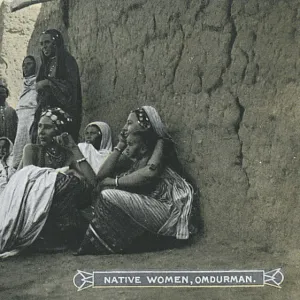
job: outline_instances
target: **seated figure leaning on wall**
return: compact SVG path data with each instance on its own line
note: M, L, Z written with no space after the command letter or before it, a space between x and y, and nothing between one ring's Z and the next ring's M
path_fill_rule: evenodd
M157 236L171 237L181 240L187 240L190 234L189 229L189 222L193 196L193 188L178 173L171 169L168 160L163 159L164 148L173 145L172 140L155 109L149 106L143 106L142 108L135 110L130 113L118 144L111 155L106 159L97 176L98 184L93 201L94 207L94 214L82 243L76 255L93 254L122 253L136 249L138 239L146 233L151 233ZM135 162L124 172L119 171L118 164L123 152Z

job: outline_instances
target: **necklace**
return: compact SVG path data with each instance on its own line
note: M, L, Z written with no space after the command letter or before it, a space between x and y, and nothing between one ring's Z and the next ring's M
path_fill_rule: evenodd
M48 65L49 70L48 75L48 77L54 77L54 76L53 72L56 67L56 57L51 57L53 58L50 58Z
M59 150L54 147L47 147L46 149L46 153L49 155L54 157L58 155L59 154Z
M48 167L56 169L56 168L60 168L64 166L66 161L66 153L61 148L59 151L58 147L56 150L54 147L43 147L41 153L41 161L40 163L41 167Z
M5 106L0 106L0 116L2 125L0 127L1 134L2 136L6 136L6 127L5 112Z

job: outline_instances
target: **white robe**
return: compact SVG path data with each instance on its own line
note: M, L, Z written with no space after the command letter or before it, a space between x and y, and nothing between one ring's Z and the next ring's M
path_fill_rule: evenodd
M85 128L86 129L90 126L97 126L99 129L101 133L101 139L100 150L96 150L93 145L92 145L88 143L79 143L78 146L84 157L85 157L95 173L96 175L106 159L111 152L112 148L112 143L111 130L109 126L109 125L104 122L93 122L88 124Z
M95 173L96 175L103 164L108 156L111 152L111 151L103 149L104 150L96 150L92 144L84 143L79 143L78 146L80 150L83 155L87 160L87 161L90 165Z
M17 254L24 248L32 244L41 231L47 219L52 202L54 191L57 172L53 169L36 167L31 165L24 168L14 174L10 179L8 183L4 183L0 181L0 201L1 205L0 214L0 258L11 256Z

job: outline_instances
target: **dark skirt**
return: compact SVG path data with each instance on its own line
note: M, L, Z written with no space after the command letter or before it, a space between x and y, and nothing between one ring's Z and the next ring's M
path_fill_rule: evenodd
M188 228L193 192L191 186L182 178L176 173L167 167L162 174L158 183L152 191L146 195L115 189L106 189L96 195L96 201L94 201L94 214L82 243L78 250L78 254L93 254L116 253L132 252L132 250L138 248L137 241L141 242L141 238L145 233L160 236L181 240L187 240L189 236L189 232Z
M83 237L88 225L88 221L85 220L80 212L80 208L86 201L88 204L90 191L88 185L75 176L58 173L55 184L55 191L51 208L47 220L35 246L38 246L39 251L43 251L43 247L47 251L53 248L54 249L64 248L77 249Z
M93 213L93 218L89 225L82 243L78 251L79 254L100 254L121 253L129 249L133 242L135 240L143 235L146 230L138 224L120 208L103 198L99 198L95 205Z

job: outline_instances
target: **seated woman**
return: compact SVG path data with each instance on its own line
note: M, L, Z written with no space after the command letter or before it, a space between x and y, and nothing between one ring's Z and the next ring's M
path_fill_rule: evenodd
M108 124L101 122L92 122L86 126L84 133L85 141L84 143L79 143L78 146L83 155L94 171L96 175L100 168L112 150L112 143L111 130Z
M131 112L123 131L126 141L121 137L117 146L104 163L98 174L98 187L100 191L94 204L94 217L90 223L84 239L76 254L96 254L121 253L135 247L135 241L147 231L157 235L170 236L179 239L189 239L189 218L193 197L193 189L183 178L165 164L162 159L164 150L161 146L155 148L155 141L159 139L171 144L171 140L158 114L154 108L148 106ZM134 160L133 166L124 173L116 172L119 160L123 152ZM131 133L138 130L140 133Z
M68 133L72 120L61 108L54 108L43 112L38 125L38 134L41 145L28 144L25 148L20 168L10 180L0 195L1 202L0 221L0 257L13 255L32 244L41 233L43 238L42 246L46 251L49 245L64 243L76 247L75 233L80 239L80 229L83 234L87 226L77 210L85 205L89 194L90 186L94 184L94 173L77 146ZM64 170L68 169L65 174L55 169L67 166ZM56 241L47 242L52 236L61 238Z

